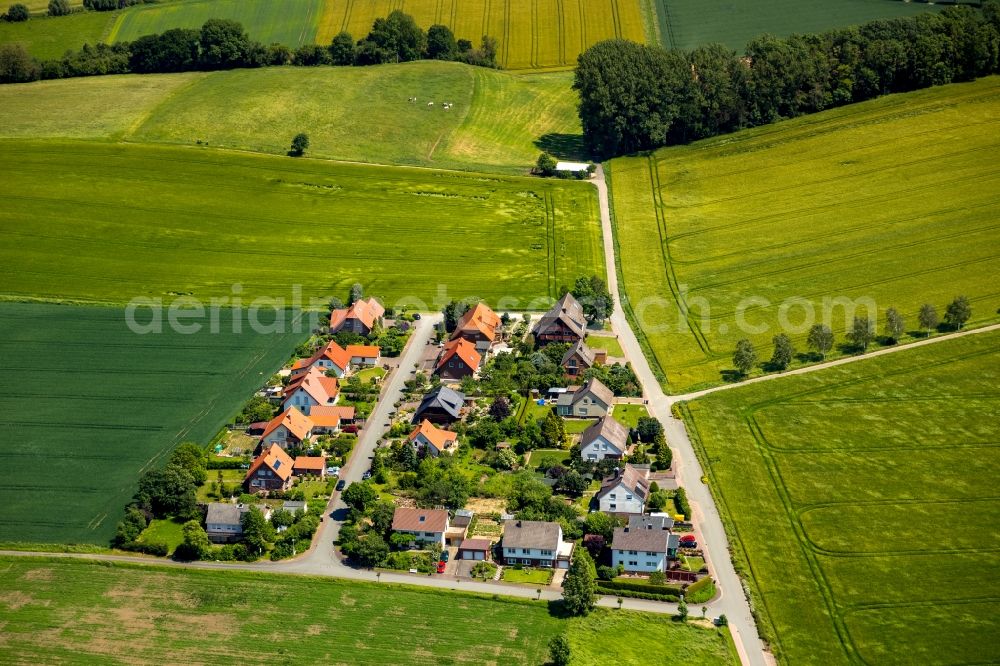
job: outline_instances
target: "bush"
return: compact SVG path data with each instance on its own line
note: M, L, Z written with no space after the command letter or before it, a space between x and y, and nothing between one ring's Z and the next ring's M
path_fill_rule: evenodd
M166 543L158 542L142 542L134 541L119 546L120 549L132 552L137 552L161 557L165 557L169 553L169 548Z
M685 489L681 487L682 488L678 488L674 496L674 502L678 512L683 514L685 521L689 521L691 517L691 508L687 498Z
M10 6L4 18L10 22L23 22L29 20L30 14L28 9L24 4L18 3Z
M70 14L72 10L71 9L68 0L51 0L48 4L48 16L62 16Z
M297 156L301 156L309 146L309 138L307 134L303 133L298 133L293 139L291 144L290 155Z
M600 587L618 591L631 591L663 595L679 595L684 591L680 586L666 585L658 585L642 582L635 582L627 580L612 580L599 582Z
M597 592L603 594L649 600L675 602L680 599L679 594L666 594L648 593L629 590L619 590L605 587L606 583L602 582L597 587Z
M685 591L685 598L691 603L702 603L711 599L716 594L716 590L713 579L708 575L689 585Z

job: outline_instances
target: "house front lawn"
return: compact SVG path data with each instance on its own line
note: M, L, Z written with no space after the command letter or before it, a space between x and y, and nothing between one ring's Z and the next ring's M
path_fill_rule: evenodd
M138 541L142 543L165 543L168 548L168 554L171 554L177 546L183 542L183 535L182 531L184 522L173 519L153 519L144 531L139 535Z
M593 349L602 349L606 351L608 357L621 358L625 356L620 343L617 338L613 336L606 336L590 335L586 340L586 344Z
M630 429L636 428L640 417L649 417L648 409L643 405L637 404L618 404L613 407L612 416L618 421Z
M370 368L367 368L356 373L355 375L361 382L370 383L380 380L387 374L386 370L380 367L374 367Z
M565 432L570 435L575 434L580 434L596 422L596 419L584 419L575 418L571 419L564 419L565 425Z
M501 578L504 582L539 585L547 585L551 582L553 575L552 569L543 569L527 568L517 569L513 567L504 567Z
M540 467L548 468L557 464L564 465L569 461L570 457L569 451L561 449L538 449L531 452L527 465L531 468L536 470Z
M705 562L703 558L695 556L683 556L680 558L681 564L683 569L694 572L700 571L705 564Z

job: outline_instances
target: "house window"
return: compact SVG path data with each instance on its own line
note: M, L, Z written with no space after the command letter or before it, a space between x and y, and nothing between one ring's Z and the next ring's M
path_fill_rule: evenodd
M523 547L521 551L522 553L522 554L526 555L530 554L530 549L524 548Z
M654 557L657 555L653 552L648 552L648 550L645 554L649 557Z
M638 566L638 565L637 561L630 561L628 562L629 566L634 566L632 567Z
M638 552L634 550L630 550L629 553L629 555L633 555L633 556L638 554Z
M609 496L609 498L613 500L616 499L616 493L610 493Z
M626 500L629 501L633 500L633 496L631 494L627 494L626 496Z
M611 511L615 511L616 509L616 505L617 504L613 503L609 505L609 508Z

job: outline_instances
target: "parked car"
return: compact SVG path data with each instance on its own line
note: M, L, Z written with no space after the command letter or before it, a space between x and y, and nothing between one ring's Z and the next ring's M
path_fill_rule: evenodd
M420 320L421 318L421 314L419 313L414 313L413 315L413 319L416 320Z
M440 558L440 562L448 563L449 559L449 553L446 549L441 552Z
M446 566L446 562L442 561L439 561L437 565L437 569L436 570L438 574L442 574L445 572Z
M371 478L372 474L370 470L368 470L364 472L362 476L362 480L367 480Z
M344 479L340 479L337 484L335 488L336 491L341 491L345 488L346 484L346 482Z
M327 468L326 472L328 476L336 477L339 476L340 468L339 466L332 466Z

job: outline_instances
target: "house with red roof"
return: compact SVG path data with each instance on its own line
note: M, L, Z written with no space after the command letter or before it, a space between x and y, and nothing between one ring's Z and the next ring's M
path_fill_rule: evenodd
M431 543L439 543L443 548L446 544L446 534L449 529L449 514L447 510L397 507L394 513L392 528L393 532L411 535L415 541L426 544Z
M458 448L458 437L456 433L435 426L425 418L408 436L408 442L418 450L425 449L430 456L437 457L443 453L452 453Z
M484 303L479 303L459 318L456 328L452 335L450 340L465 339L472 343L478 351L485 352L493 345L497 338L497 329L501 323L500 317Z
M261 445L264 450L273 444L285 449L301 446L302 442L312 436L314 427L313 422L295 407L287 409L270 421L265 427L261 437Z
M293 468L293 473L298 476L316 476L322 478L326 476L327 460L325 456L297 456L294 461Z
M278 444L272 444L254 460L244 479L243 485L247 492L257 492L275 490L286 490L292 486L294 464L292 459Z
M380 347L373 345L348 345L346 350L351 366L356 367L364 366L371 367L377 365L380 359Z
M366 300L359 300L347 308L332 310L330 321L330 333L336 333L342 331L349 331L363 335L369 335L382 318L385 310L377 300L373 297Z
M313 367L321 368L324 372L331 371L338 377L342 377L348 372L351 361L350 353L334 341L330 341L310 358L297 360L291 367L292 375L296 376L307 371Z
M283 394L283 405L285 409L295 407L304 414L309 416L312 408L318 406L331 406L335 404L339 395L339 383L336 378L327 376L321 368L315 366L310 368L305 372L293 377L291 382L285 387Z
M478 369L482 358L473 343L463 338L457 338L445 344L436 366L434 373L443 379L460 380L465 377L474 375Z

